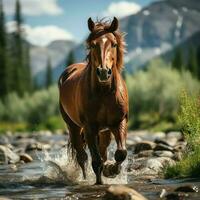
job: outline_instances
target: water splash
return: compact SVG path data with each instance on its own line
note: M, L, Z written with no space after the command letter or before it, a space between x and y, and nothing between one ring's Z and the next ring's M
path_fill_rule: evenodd
M89 156L89 160L86 169L87 178L85 181L83 178L81 170L73 160L69 151L67 148L63 148L58 152L50 152L44 151L42 154L38 155L39 160L44 163L43 172L44 170L44 177L45 177L51 180L62 182L65 184L94 184L95 180L95 176L91 166L91 160L90 156ZM103 176L102 177L104 183L107 184L127 184L128 182L128 176L126 172L127 164L128 166L128 161L126 160L122 165L122 169L120 174L115 178L107 178ZM108 158L109 160L113 160L116 147L115 143L113 143L109 146L108 151ZM88 155L90 155L88 149L87 151Z

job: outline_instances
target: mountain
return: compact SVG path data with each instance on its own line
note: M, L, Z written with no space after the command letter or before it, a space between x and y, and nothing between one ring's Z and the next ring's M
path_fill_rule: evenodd
M70 50L75 46L75 42L74 41L64 40L58 40L51 42L48 46L42 47L38 46L34 46L32 45L30 49L31 63L32 72L36 82L39 85L43 85L45 77L45 73L47 64L48 57L50 57L51 63L53 70L52 68L53 72L55 68L67 59L67 56ZM55 75L52 76L55 77Z
M195 49L195 50L200 47L200 31L197 32L193 34L193 35L182 42L176 46L171 50L166 52L159 56L159 58L161 58L167 62L171 62L171 60L172 60L174 56L176 51L178 50L182 50L181 51L183 55L183 60L185 63L185 65L188 59L188 55L191 48Z
M142 9L141 11L134 15L131 15L120 20L120 25L122 31L127 33L126 38L127 48L128 52L125 57L126 70L129 72L134 72L138 68L142 66L151 59L163 53L168 51L181 42L188 38L196 32L200 30L200 2L197 0L167 0L163 1L157 1ZM85 52L84 43L74 48L76 59L78 61L84 60L86 54Z

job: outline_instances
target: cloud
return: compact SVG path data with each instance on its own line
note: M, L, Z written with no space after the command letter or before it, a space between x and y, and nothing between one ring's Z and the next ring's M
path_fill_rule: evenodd
M24 33L24 37L32 44L40 46L45 46L49 44L51 42L55 40L74 40L74 39L73 35L69 32L65 30L53 25L43 26L32 27L29 25L22 25L22 29ZM13 21L6 23L7 30L9 33L14 31L16 30L15 25L16 23Z
M119 2L115 2L111 3L105 12L103 12L103 15L106 16L115 16L121 18L129 15L134 14L141 10L141 6L133 2L121 1Z
M62 8L57 4L58 0L20 0L20 2L22 6L22 13L25 15L33 16L44 15L58 15L63 13L63 12ZM15 0L4 0L5 13L8 15L10 15L14 14L15 10Z

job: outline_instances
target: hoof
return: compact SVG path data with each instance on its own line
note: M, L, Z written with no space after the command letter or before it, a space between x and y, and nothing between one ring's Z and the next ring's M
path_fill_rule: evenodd
M121 165L117 165L116 163L114 164L108 164L104 165L103 171L103 175L106 177L110 178L114 178L119 174L120 174L121 169Z

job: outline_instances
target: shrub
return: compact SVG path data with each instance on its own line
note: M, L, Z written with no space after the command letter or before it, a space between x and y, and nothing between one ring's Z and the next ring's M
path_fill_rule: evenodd
M187 142L188 147L184 155L183 159L174 166L168 167L165 171L165 177L169 178L174 177L198 177L200 176L199 172L200 168L200 145L199 147L200 141L200 98L194 96L190 96L185 92L183 92L181 96L181 110L179 115L179 119L183 132L185 138Z
M143 115L148 116L147 120L151 121L154 119L160 121L160 120L175 121L177 116L178 108L179 110L178 101L181 89L185 88L192 93L199 90L200 86L198 81L192 78L191 74L188 72L183 72L181 73L167 65L161 60L154 60L150 65L146 71L140 71L133 75L127 75L126 80L129 93L130 109L130 127L135 127L140 122Z

